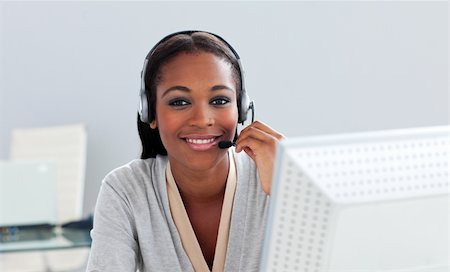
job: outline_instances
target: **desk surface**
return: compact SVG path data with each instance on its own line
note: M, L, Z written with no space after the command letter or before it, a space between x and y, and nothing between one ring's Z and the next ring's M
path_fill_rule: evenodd
M88 247L91 245L90 230L82 230L56 227L48 230L29 230L19 231L16 237L9 235L8 236L2 235L0 241L0 253L30 251L47 250L67 249L81 247Z

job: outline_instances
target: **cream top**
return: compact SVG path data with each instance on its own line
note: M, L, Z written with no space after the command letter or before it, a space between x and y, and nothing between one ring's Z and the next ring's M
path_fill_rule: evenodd
M180 236L183 247L191 262L193 267L196 272L211 272L204 257L188 216L177 186L171 171L170 164L168 160L166 171L166 180L169 204L173 219ZM229 159L229 170L220 220L212 272L224 271L224 267L228 242L231 215L234 197L236 189L236 169L234 157L232 149L229 149L228 153Z

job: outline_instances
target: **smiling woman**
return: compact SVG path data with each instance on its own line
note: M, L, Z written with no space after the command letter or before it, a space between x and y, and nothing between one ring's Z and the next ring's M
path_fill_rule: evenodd
M239 104L238 109L241 118L240 123L246 119L247 102L241 103L246 96L243 81L239 57L232 47L224 40L220 37L206 32L186 31L169 35L156 44L148 54L144 65L141 86L141 111L138 120L138 124L142 145L142 159L154 157L158 154L167 155L166 151L160 140L159 130L150 130L147 124L154 120L156 114L157 86L162 80L163 71L171 68L167 67L169 62L180 54L195 55L201 53L209 53L215 56L225 64L225 73L231 72L233 83L229 86L212 86L211 90L219 90L223 88L228 88L235 91L234 96ZM168 88L164 91L162 96L173 90L184 90L188 92L192 91L186 86L181 86L175 85ZM171 101L178 105L182 104L187 101ZM176 71L170 71L171 74ZM164 76L168 76L166 72Z
M250 103L243 85L242 70L237 53L227 42L218 36L207 32L188 31L169 35L158 43L147 56L142 74L141 107L138 117L138 128L143 148L141 158L113 171L105 177L97 202L92 233L93 242L87 271L183 271L258 271L277 142L284 137L260 121L253 122L237 136L237 124L245 122ZM234 140L237 146L229 149L219 148L219 143Z

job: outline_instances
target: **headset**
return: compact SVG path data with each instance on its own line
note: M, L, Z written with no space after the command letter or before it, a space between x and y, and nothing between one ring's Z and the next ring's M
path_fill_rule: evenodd
M190 35L197 32L207 33L215 37L225 44L232 52L236 59L238 65L240 81L240 98L237 102L239 111L238 122L243 125L247 118L248 111L252 109L252 123L254 120L254 101L252 101L246 92L244 85L243 71L239 55L230 44L221 37L215 34L208 32L204 31L192 30L186 31L181 31L170 34L165 37L156 44L150 51L147 55L141 73L141 86L139 94L140 100L139 110L140 120L145 123L150 124L155 118L149 110L149 106L145 81L146 73L147 68L149 60L158 46L166 41L172 37L177 35L184 34Z

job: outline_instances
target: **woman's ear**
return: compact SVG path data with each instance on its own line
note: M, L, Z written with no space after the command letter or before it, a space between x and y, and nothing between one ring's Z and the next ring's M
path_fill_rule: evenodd
M150 124L150 128L155 129L157 128L157 123L156 118L154 119L153 120Z

